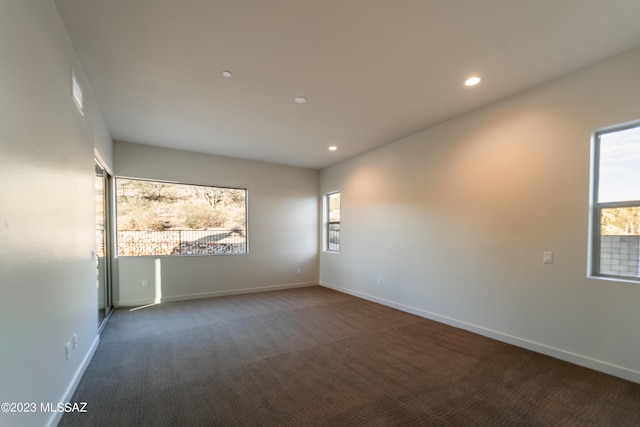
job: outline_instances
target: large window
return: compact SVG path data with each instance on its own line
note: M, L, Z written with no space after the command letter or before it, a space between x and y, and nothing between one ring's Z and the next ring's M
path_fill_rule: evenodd
M621 126L597 132L594 136L592 212L592 275L599 276L635 280L640 280L640 123Z
M245 189L216 187L116 178L116 198L117 248L118 256L200 255L229 254L243 254L247 252L246 220L247 193Z
M326 250L333 252L340 252L340 193L338 192L328 194L325 196L326 216L327 219L326 224Z

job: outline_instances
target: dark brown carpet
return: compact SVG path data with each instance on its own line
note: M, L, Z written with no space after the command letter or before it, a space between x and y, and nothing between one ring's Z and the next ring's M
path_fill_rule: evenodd
M65 414L59 426L410 426L414 425L479 426L516 425L545 426L636 426L640 424L640 385L626 381L363 300L320 287L163 304L134 311L118 309L103 332L100 345L72 400L88 402L87 413Z

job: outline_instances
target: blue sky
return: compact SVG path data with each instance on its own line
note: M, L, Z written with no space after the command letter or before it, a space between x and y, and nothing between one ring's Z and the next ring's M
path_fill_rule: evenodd
M640 200L640 126L629 129L600 135L600 162L599 175L598 202L604 202Z

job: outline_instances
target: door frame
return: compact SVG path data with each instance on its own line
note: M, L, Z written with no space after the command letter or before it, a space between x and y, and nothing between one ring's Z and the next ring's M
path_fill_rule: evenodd
M98 167L102 172L102 176L104 187L104 257L105 261L104 270L105 279L104 288L98 292L104 292L104 316L99 315L98 330L102 331L108 320L114 307L113 300L113 260L114 248L113 243L112 220L113 216L112 211L112 186L113 178L109 171L100 160L95 156L94 160L95 176L98 177ZM96 261L98 261L98 254L95 250L96 256ZM98 302L98 310L102 310L99 303ZM95 279L99 280L97 275Z

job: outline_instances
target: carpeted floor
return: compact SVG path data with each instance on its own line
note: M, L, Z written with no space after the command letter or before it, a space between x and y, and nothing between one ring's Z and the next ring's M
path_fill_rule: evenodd
M321 287L308 288L163 304L132 311L117 309L101 336L101 343L72 400L87 403L87 413L65 414L59 426L394 426L488 426L511 425L544 426L640 426L640 385L632 383Z

